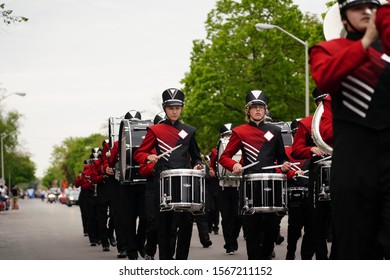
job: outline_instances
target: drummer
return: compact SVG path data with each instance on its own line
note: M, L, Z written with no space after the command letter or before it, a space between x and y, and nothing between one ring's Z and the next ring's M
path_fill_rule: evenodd
M144 140L134 154L134 158L138 163L156 162L154 169L154 188L159 189L159 185L160 173L165 170L186 168L203 169L202 161L199 148L195 136L196 128L184 124L179 120L184 106L184 94L181 90L174 88L169 88L162 93L162 97L163 101L162 106L166 115L166 119L158 124L148 127ZM159 260L174 259L184 260L188 258L189 251L192 233L193 219L191 212L183 212L166 211L159 212L158 221L158 236ZM160 157L161 154L177 146L182 145L170 153ZM177 242L176 255L172 244L176 244L176 235L177 237ZM152 152L155 148L157 153Z
M291 169L291 164L286 156L280 127L264 122L265 116L268 110L267 105L267 98L262 90L253 90L247 93L245 111L248 123L234 128L229 142L225 150L220 157L219 162L222 166L238 175L242 174L259 173L263 172L262 167L275 165L275 162L281 164L281 172L286 173ZM278 231L278 219L276 213L255 213L252 215L243 215L243 229L245 234L248 259L271 259L275 241ZM247 165L257 162L258 163L249 168L243 169L243 166L231 158L241 149L244 162ZM275 168L270 170L275 173Z
M225 180L223 179L219 181L219 184L218 202L221 214L222 221L221 222L224 240L225 242L224 247L226 255L234 255L238 248L238 244L237 240L240 232L242 223L239 214L239 193L240 181L234 180ZM231 123L221 125L220 130L220 141L224 140L228 141L231 135L233 127ZM211 164L210 177L217 177L216 161L217 163L217 150L215 147L211 152L210 166Z

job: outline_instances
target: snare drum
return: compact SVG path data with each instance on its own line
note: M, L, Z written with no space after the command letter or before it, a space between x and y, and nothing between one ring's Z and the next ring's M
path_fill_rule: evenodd
M301 206L306 200L307 202L308 194L308 177L302 176L298 176L293 180L291 180L287 185L288 201L288 208Z
M173 169L161 172L160 177L160 211L168 211L173 210L177 212L203 212L205 204L205 174L203 170L183 169Z
M330 173L332 160L327 160L325 161L319 162L317 163L318 165L316 169L316 178L315 182L316 198L319 201L329 201L331 200L330 187Z
M308 194L308 188L306 187L288 187L287 191L288 193L288 207L298 207L304 203L306 198Z
M141 120L133 120L123 119L121 122L119 136L119 160L120 182L123 184L136 184L142 182L146 182L146 179L139 174L139 164L133 159L133 155L136 150L140 145L146 134L147 128L154 123L148 120L143 121Z
M230 139L226 137L222 137L218 142L217 147L217 160L216 165L217 176L220 181L219 180L219 185L222 187L239 187L241 178L243 177L236 175L228 170L218 163L220 158L220 157L224 151ZM234 155L232 159L233 159L238 162L241 160L241 154L242 156L241 150Z
M265 213L282 212L287 210L287 178L285 174L271 173L255 173L253 174L248 174L244 176L244 182L245 180L243 191L242 201L243 205L243 214Z

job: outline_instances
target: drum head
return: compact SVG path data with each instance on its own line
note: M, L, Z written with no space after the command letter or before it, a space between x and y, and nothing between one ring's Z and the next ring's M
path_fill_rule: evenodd
M119 136L120 136L119 143L119 157L120 179L121 183L136 183L142 181L147 181L139 173L139 164L133 159L133 155L135 151L141 144L145 136L147 131L147 127L153 124L150 120L131 120L123 119L121 122Z
M252 174L247 174L244 176L244 180L246 181L250 181L267 180L280 180L285 181L287 180L287 176L285 174L275 173L254 173Z
M218 141L217 146L217 159L216 167L217 175L218 179L223 180L227 180L231 179L235 180L240 179L240 176L238 176L231 172L226 169L221 165L218 162L227 145L229 141L229 138L222 138ZM240 150L233 156L233 160L237 161L238 163L241 159L241 150Z

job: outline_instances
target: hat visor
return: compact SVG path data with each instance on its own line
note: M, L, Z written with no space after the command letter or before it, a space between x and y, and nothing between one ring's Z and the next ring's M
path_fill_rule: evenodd
M170 101L165 101L163 104L164 108L166 106L183 106L183 102L179 100L168 100Z
M247 107L254 105L262 105L266 106L266 103L264 101L260 100L253 100L255 101L251 101L246 104L246 108Z

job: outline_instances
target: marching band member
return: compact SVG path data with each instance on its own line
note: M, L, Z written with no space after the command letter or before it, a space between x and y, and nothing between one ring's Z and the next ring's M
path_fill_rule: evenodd
M151 162L147 163L140 163L139 172L142 177L146 178L145 191L145 207L146 229L145 257L145 260L154 260L157 249L158 243L158 226L159 200L160 196L158 188L154 188L154 180L153 175L155 164L155 162ZM153 121L154 124L159 124L165 119L165 115L160 113L156 115ZM156 149L152 149L152 153L156 153Z
M326 241L327 227L326 227L330 210L329 202L320 202L314 201L316 198L314 182L317 177L318 169L313 162L325 156L326 152L324 151L314 143L312 136L312 128L313 116L311 115L298 121L298 127L294 136L294 140L292 146L291 157L298 160L310 160L309 169L309 185L307 205L305 213L306 217L305 229L305 233L302 240L301 255L301 259L307 260L312 259L315 254L316 260L321 260L328 259L328 253ZM328 95L323 93L316 87L311 94L317 107ZM330 111L325 115L331 115Z
M209 155L205 155L206 169L207 167L205 180L206 188L206 208L207 214L208 232L210 233L219 234L219 223L220 217L218 198L219 187L218 180L215 173L215 165L214 168L210 165L211 160ZM216 148L212 148L212 152L216 153Z
M102 155L103 163L103 170L107 177L106 182L108 186L108 191L110 198L110 221L113 217L116 238L117 258L126 258L127 255L124 229L124 225L123 208L121 207L120 192L120 182L115 177L115 165L117 161L118 153L118 141L114 141L112 149L106 139L103 143L103 150Z
M224 246L227 255L234 255L238 248L238 244L237 239L238 239L242 224L241 218L239 215L239 193L240 181L230 180L220 180L219 183L218 202L222 220L221 221L223 235L225 243ZM219 131L221 140L220 141L229 139L232 133L232 123L228 123L221 126ZM217 153L216 148L211 151L210 165L211 169L209 173L211 178L216 178L217 170L216 171Z
M143 182L132 183L128 185L120 182L114 178L115 168L117 166L119 158L119 145L118 141L115 141L113 146L111 149L105 165L105 171L109 176L110 174L113 199L112 199L115 211L118 221L119 232L117 233L118 243L118 258L123 258L127 256L129 260L137 260L139 255L145 258L145 250L144 250L146 235L145 199L145 183ZM137 111L131 110L125 114L125 119L130 120L141 120L141 114Z
M390 151L388 147L390 140L390 111L388 107L390 100L389 90L390 68L388 57L382 52L375 23L375 13L380 4L379 0L338 0L342 24L347 33L346 38L339 38L323 42L311 48L310 59L312 76L319 89L332 95L333 127L334 132L331 177L332 206L334 225L334 239L336 243L336 256L341 259L375 259L390 258L390 189ZM376 22L380 31L384 32L382 24L387 25L389 18L383 18L382 11ZM381 33L386 37L389 33Z
M296 251L297 243L302 234L301 232L303 228L306 236L307 225L310 226L311 220L310 212L308 210L308 198L307 194L308 184L308 180L304 177L298 177L298 175L304 175L306 176L304 171L308 169L308 160L301 160L300 163L299 168L291 169L288 174L288 180L287 184L288 194L288 216L287 239L287 247L286 260L294 260ZM293 120L290 124L292 136L294 136L298 128L298 120ZM297 162L297 160L291 157L292 146L286 146L285 148L287 156L290 162ZM291 188L297 188L299 197L295 199L294 192L290 191ZM301 252L302 251L306 250L302 248L308 242L306 240L301 242ZM295 200L299 198L299 202ZM291 199L290 196L294 196Z
M107 176L103 172L103 161L101 157L102 149L98 148L94 148L92 153L94 157L92 163L92 171L91 180L94 185L96 185L96 194L97 209L98 231L99 239L102 245L103 251L110 251L109 240L109 234L107 226L108 217L107 213L109 208L109 202L108 187L106 184L105 180Z
M184 93L178 89L174 88L169 88L162 93L163 104L162 105L166 116L166 120L159 124L149 126L145 137L141 144L134 154L134 159L139 163L156 162L154 170L154 188L159 189L160 181L160 173L165 170L173 169L186 168L203 169L200 151L195 136L196 129L179 121L182 111L184 103ZM191 212L183 212L165 211L159 213L158 222L158 236L159 258L161 260L172 259L175 254L175 259L187 259L188 257L192 233L193 220ZM182 145L171 153L159 158L159 155L165 151L176 147ZM176 244L176 234L177 236L177 242L176 255L172 244ZM157 153L153 153L153 149L156 149Z
M273 165L277 162L282 165L281 170L284 174L290 170L291 165L286 156L280 128L271 124L263 122L267 111L267 99L264 93L260 90L252 90L247 94L245 110L248 123L239 126L233 129L229 142L221 156L219 162L222 166L238 175L244 171L245 174L262 172L262 167ZM279 220L276 213L255 213L251 215L244 215L242 218L244 232L245 236L248 259L271 259L278 230L278 226ZM231 158L241 149L245 166L258 161L259 163L249 168L243 169L243 166Z

